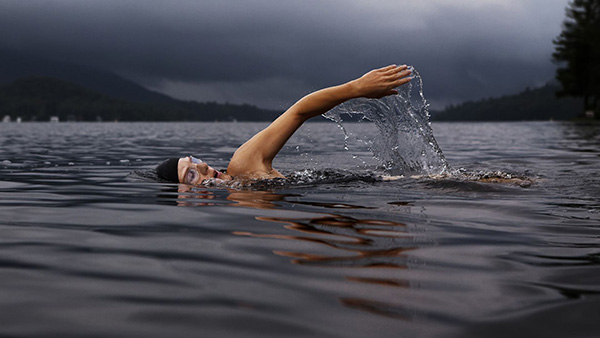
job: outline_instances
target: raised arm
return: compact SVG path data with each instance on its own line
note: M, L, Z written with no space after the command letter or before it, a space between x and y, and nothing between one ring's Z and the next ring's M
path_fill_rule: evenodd
M272 168L272 161L294 132L308 119L325 113L334 107L350 99L361 97L372 98L379 98L397 93L395 88L410 81L410 71L407 66L390 65L379 69L372 70L361 77L341 85L327 88L309 94L298 101L268 126L238 148L234 154L227 169L227 173L234 176L245 175L251 178L282 177L277 171Z

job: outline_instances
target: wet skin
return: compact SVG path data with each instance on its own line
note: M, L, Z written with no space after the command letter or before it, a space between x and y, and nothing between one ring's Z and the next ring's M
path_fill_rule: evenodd
M227 168L228 175L217 171L203 162L190 156L178 159L178 178L180 183L195 185L200 184L207 179L232 180L232 175L237 179L256 180L285 177L272 167L272 161L289 139L302 124L309 119L325 113L334 107L348 100L355 98L368 98L377 99L390 95L399 94L396 88L410 82L411 70L405 65L398 66L392 65L373 70L356 79L337 86L325 88L309 94L298 101L288 109L267 127L240 146L233 155Z
M200 184L205 180L210 179L231 180L232 177L213 168L203 162L198 163L194 161L192 157L188 156L179 159L178 166L178 174L179 182L192 185L196 185Z

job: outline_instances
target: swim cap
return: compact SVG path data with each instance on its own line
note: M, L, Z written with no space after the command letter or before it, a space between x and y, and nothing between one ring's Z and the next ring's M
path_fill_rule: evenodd
M178 172L178 166L179 158L169 158L157 166L155 170L159 178L172 182L179 183Z

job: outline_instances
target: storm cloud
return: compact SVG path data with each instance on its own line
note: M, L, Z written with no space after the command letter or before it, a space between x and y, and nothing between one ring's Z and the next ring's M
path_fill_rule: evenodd
M540 86L553 78L555 67L551 61L552 41L560 32L567 0L412 1L370 0L246 1L242 0L210 1L107 0L101 1L59 0L3 0L0 4L0 49L33 53L45 57L90 65L109 70L154 89L179 98L209 101L256 104L262 107L281 109L309 91L351 79L370 69L393 63L413 65L423 77L425 94L435 108L467 100L518 92L526 87Z

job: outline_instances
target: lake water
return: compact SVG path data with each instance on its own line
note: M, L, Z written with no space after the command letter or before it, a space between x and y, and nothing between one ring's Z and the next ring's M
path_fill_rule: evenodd
M433 132L454 174L441 177L388 177L379 167L364 143L345 137L333 121L306 124L275 159L275 167L292 178L286 181L264 182L247 187L231 186L190 187L154 181L152 168L165 158L194 154L217 168L224 168L234 149L266 124L262 123L40 123L0 124L0 337L599 337L600 328L600 126L552 122L512 123L434 123ZM367 123L344 125L358 135L371 132ZM480 179L509 176L522 179L516 182L488 183Z

